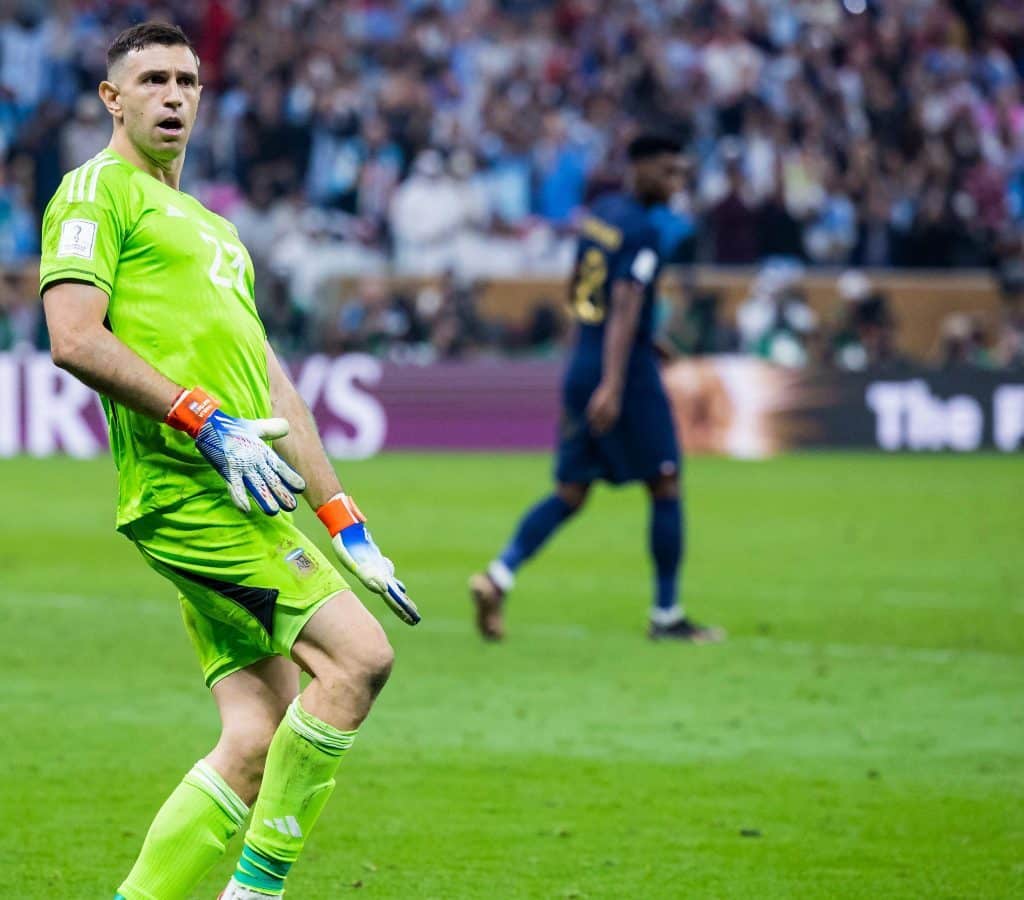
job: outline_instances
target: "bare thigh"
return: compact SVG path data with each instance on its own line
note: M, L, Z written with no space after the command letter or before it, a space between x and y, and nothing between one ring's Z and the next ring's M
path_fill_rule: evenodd
M388 676L393 658L393 653L383 628L352 591L337 593L316 612L303 629L292 648L293 659L313 676L313 680L302 694L302 705L305 710L341 730L354 730L364 719Z

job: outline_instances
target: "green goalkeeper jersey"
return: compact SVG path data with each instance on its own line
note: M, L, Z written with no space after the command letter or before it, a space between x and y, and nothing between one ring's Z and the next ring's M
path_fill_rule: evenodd
M253 266L233 224L206 209L196 199L162 183L108 149L66 175L43 214L40 291L60 281L88 282L109 296L108 325L114 335L165 376L188 388L199 386L221 402L225 413L253 419L271 415L264 329L255 307ZM119 473L118 529L145 515L208 491L219 491L230 506L223 479L197 451L192 437L104 398L112 453Z

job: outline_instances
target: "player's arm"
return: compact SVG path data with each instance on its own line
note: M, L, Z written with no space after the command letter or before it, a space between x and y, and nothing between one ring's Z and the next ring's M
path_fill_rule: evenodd
M267 342L266 349L272 412L274 416L283 418L289 422L290 427L289 434L275 442L275 449L292 467L301 473L306 483L305 498L315 511L344 489L326 454L308 406L299 394L286 373L272 347Z
M605 328L601 380L590 399L587 410L588 420L593 431L600 434L613 427L620 414L627 367L643 303L643 286L632 281L621 279L614 282L611 287L610 307Z
M180 392L180 387L157 371L118 339L104 325L109 299L102 290L91 284L66 281L48 288L43 295L44 309L50 338L52 358L56 365L68 371L88 386L126 407L158 420L163 419Z
M669 335L665 334L656 334L653 340L654 351L659 362L663 364L668 364L678 359L683 355L675 345Z
M117 174L115 161L100 155L66 176L44 212L41 240L40 285L54 362L115 402L157 420L165 416L181 390L118 339L106 326L109 298L114 282L125 235L135 222L131 195L124 178Z
M234 504L244 511L250 511L249 493L267 514L276 514L280 508L294 509L297 504L293 494L303 489L302 480L263 441L287 433L288 423L282 420L246 420L227 415L219 409L219 404L198 388L186 389L167 378L123 343L105 325L109 296L93 284L61 280L46 287L42 296L51 345L54 363L120 405L188 433L195 439L197 448L226 481Z
M421 621L416 606L409 598L403 584L394 576L394 564L380 552L366 526L366 519L353 499L346 493L325 451L309 408L292 383L269 343L266 348L272 412L291 423L290 433L274 445L282 457L305 478L306 498L331 535L333 548L341 561L367 588L382 597L399 618L411 626Z
M628 364L634 341L644 300L644 291L654 278L658 267L658 255L653 248L657 246L657 234L652 230L640 233L630 241L615 261L611 274L609 309L605 326L602 365L602 378L588 405L587 414L591 429L598 434L608 431L619 418Z
M302 482L262 439L278 437L287 431L286 421L248 421L224 414L218 401L205 394L199 386L179 386L134 352L106 327L108 305L126 236L136 225L141 204L114 158L101 154L65 177L43 215L40 263L40 285L55 363L118 404L185 432L193 439L199 452L226 481L232 501L243 511L250 510L250 493L268 515L298 505L293 493L302 490Z

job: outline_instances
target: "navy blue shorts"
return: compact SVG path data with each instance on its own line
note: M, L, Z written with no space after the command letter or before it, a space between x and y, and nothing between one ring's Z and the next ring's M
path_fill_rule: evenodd
M597 384L567 381L563 387L563 407L560 425L555 476L560 483L588 483L599 480L620 484L632 481L649 481L659 476L678 472L680 455L675 426L667 399L659 379L654 378L626 387L620 418L611 430L599 436L592 435L586 417L586 406Z

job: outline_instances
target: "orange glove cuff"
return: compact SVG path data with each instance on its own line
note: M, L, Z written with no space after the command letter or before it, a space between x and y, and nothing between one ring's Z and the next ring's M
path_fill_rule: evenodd
M165 423L178 430L185 431L195 439L207 420L219 406L219 403L208 395L200 388L183 389L172 405L165 419Z
M365 517L352 498L344 493L339 493L318 508L316 514L326 527L332 537L352 524L366 522Z

